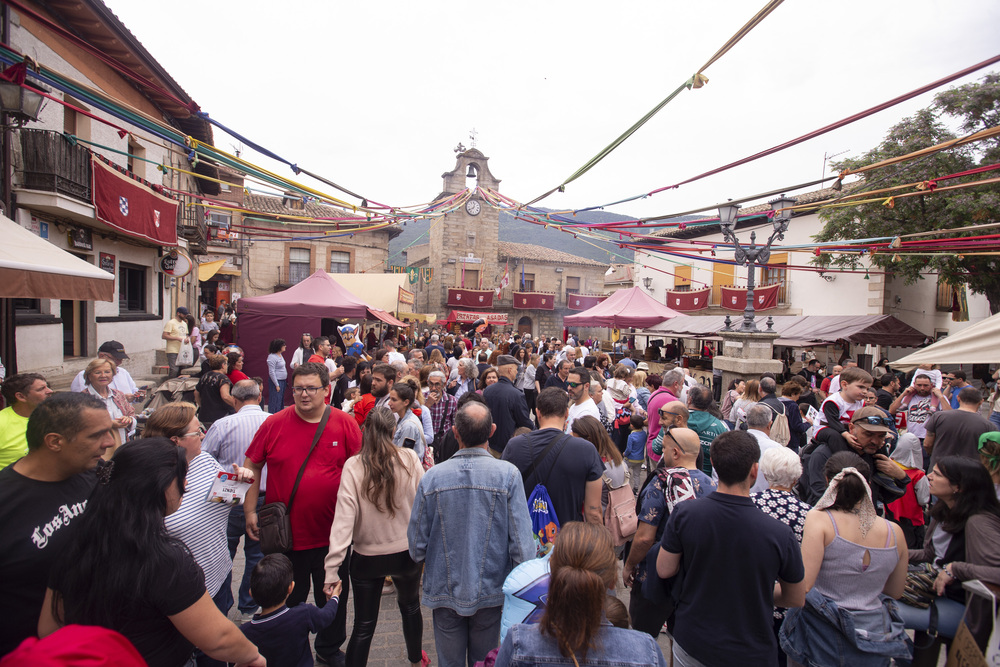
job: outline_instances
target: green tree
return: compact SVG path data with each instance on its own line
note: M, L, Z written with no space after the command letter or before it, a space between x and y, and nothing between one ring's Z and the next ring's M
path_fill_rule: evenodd
M847 207L824 209L819 215L826 224L816 241L830 241L883 237L956 228L1000 220L1000 186L988 185L938 194L934 193L895 199L893 208L877 202ZM838 170L853 169L903 155L1000 124L1000 73L991 73L981 80L939 93L931 106L893 126L879 145L858 158L846 159L833 165ZM951 254L910 256L879 252L870 258L873 264L909 284L935 273L952 285L968 284L970 291L986 295L992 313L1000 312L1000 260L997 256ZM989 164L1000 162L1000 139L991 139L867 172L861 187L870 190L923 181ZM857 267L859 258L856 254L823 255L813 261L824 266ZM989 173L942 181L941 186L973 181L996 175ZM995 229L952 232L947 236L964 237L995 233ZM958 128L958 135L951 131L945 121ZM987 250L997 250L997 243Z

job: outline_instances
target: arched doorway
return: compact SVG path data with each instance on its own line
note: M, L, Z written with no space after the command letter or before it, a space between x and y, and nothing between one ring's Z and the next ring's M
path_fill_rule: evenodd
M518 324L518 333L522 334L532 334L532 321L530 317L524 316L519 319Z

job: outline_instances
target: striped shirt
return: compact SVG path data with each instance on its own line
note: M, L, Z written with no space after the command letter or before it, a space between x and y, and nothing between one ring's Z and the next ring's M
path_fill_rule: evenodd
M208 493L218 473L222 468L212 456L203 452L189 462L186 484L180 508L164 519L168 534L182 541L190 549L195 560L205 573L205 587L211 597L218 592L232 568L232 561L228 551L227 528L228 518L232 505L207 501Z
M232 470L232 464L243 465L246 457L246 452L257 431L269 415L262 410L259 405L249 404L242 407L237 413L225 417L214 422L206 434L202 444L202 451L212 455L227 472ZM266 464L261 476L260 492L263 494L266 488Z

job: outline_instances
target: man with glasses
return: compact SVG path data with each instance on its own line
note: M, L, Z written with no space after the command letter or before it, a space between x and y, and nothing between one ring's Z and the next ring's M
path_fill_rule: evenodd
M268 417L255 434L248 450L244 466L254 471L255 482L247 493L244 503L248 536L259 541L259 530L256 506L259 493L259 482L264 465L268 465L267 502L288 502L300 469L306 461L306 469L297 490L290 514L293 550L285 554L293 564L295 587L286 604L294 606L306 600L312 582L316 606L322 607L327 603L323 588L325 577L324 561L329 548L329 534L334 517L343 467L347 459L361 451L361 433L356 421L341 410L332 409L314 450L310 452L315 433L327 409L327 399L331 391L329 374L324 364L306 363L292 371L291 381L294 409L282 411ZM346 604L341 604L333 624L316 634L315 648L319 660L331 664L343 664L344 656L340 648L346 638ZM347 600L350 568L350 549L338 573L345 587L341 598Z
M590 393L591 376L588 370L580 368L569 369L567 386L569 397L569 409L565 429L565 433L571 433L573 424L576 419L589 415L600 421L600 412ZM569 363L567 359L563 364Z
M445 437L453 425L458 403L457 399L445 391L446 376L440 371L432 371L427 378L428 389L424 396L424 407L430 410L433 425L434 443L443 443Z

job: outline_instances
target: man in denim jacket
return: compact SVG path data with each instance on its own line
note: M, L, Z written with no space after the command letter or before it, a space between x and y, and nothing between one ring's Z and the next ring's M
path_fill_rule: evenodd
M414 502L408 529L409 552L415 562L425 562L422 604L432 610L439 667L465 667L485 658L486 654L498 645L503 596L502 587L505 578L516 565L535 556L530 517L520 472L510 463L494 459L487 450L489 437L495 429L489 409L481 403L471 401L457 411L453 430L461 448L452 458L428 470L420 482Z

